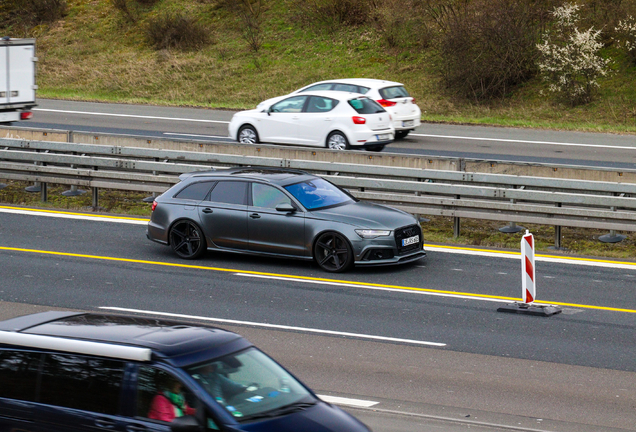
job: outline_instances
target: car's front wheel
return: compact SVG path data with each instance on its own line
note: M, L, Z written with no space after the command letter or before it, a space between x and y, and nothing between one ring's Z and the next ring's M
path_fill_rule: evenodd
M329 134L327 138L326 147L333 150L345 150L349 148L349 144L347 138L342 132L336 131Z
M250 125L243 125L239 130L237 139L239 143L250 144L259 144L259 139L258 134L254 127Z
M203 233L196 223L186 220L182 220L174 224L170 231L169 237L171 246L174 252L180 257L186 259L195 259L203 255L206 249L206 242Z
M352 266L353 262L353 253L351 247L346 239L342 235L335 232L328 232L320 235L317 240L314 247L314 257L318 265L324 270L328 272L344 272Z

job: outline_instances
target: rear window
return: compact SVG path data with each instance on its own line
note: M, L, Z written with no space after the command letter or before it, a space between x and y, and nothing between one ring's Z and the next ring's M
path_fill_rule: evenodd
M406 89L402 86L394 86L392 87L388 87L378 90L383 99L389 100L399 98L410 97L410 95Z
M366 97L359 98L348 100L349 105L359 114L369 114L380 113L385 112L384 108L376 102Z

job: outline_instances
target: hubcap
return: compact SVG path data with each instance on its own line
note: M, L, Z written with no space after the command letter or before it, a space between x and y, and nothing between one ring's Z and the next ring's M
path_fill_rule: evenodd
M239 142L241 143L254 144L256 143L256 134L254 130L247 128L249 129L244 129L240 132L239 137Z
M330 135L328 142L328 146L330 149L339 150L345 150L346 148L346 141L345 137L339 134L335 134L331 136Z

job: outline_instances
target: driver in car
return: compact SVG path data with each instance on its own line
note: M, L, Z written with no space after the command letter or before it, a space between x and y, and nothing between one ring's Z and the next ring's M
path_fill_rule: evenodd
M199 381L206 391L214 397L217 402L224 406L227 406L227 401L237 395L246 391L253 390L252 388L235 382L220 373L218 363L214 362L203 367L198 375Z

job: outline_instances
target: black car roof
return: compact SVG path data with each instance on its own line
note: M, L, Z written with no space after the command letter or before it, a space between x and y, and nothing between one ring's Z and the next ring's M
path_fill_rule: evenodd
M215 327L147 317L88 313L58 312L45 312L45 313L29 315L0 322L0 330L30 335L49 336L59 338L130 346L150 349L154 358L170 359L172 363L179 365L196 363L250 346L249 342L237 334Z
M180 180L191 179L226 177L240 177L253 178L281 185L285 185L298 182L310 178L317 178L315 176L303 171L283 168L255 167L237 167L233 168L209 171L203 171L187 173L180 176Z

